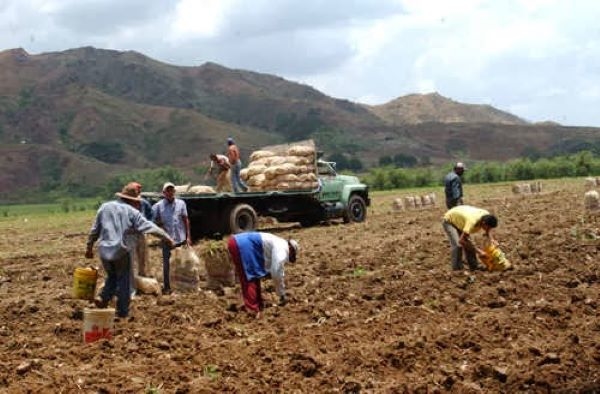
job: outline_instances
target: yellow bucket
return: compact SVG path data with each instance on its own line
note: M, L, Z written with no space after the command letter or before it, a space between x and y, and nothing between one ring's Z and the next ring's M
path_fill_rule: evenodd
M111 339L114 326L115 309L113 308L96 309L92 308L85 308L83 314L84 318L83 327L83 343L90 343L102 339Z
M73 285L73 296L78 299L82 299L91 300L94 298L96 285L98 274L97 270L91 267L83 268L79 267L74 270Z

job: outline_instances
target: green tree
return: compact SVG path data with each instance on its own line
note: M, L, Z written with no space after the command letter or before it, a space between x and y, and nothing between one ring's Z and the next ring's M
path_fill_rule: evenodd
M575 166L575 172L576 176L585 176L591 174L593 158L593 154L589 151L583 151L576 154L574 158Z
M82 144L79 148L79 153L92 157L103 162L110 163L112 164L121 162L124 158L125 152L121 143L113 141L96 141L86 144Z
M411 155L408 155L401 153L394 155L393 160L394 164L398 167L406 167L410 168L416 166L418 162L417 158Z
M393 164L393 160L391 156L387 155L383 156L381 156L378 161L378 163L380 167L392 165Z

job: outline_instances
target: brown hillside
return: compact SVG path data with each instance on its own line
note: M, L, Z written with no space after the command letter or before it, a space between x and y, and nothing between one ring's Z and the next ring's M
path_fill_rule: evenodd
M444 97L435 92L430 94L413 94L401 97L382 105L367 107L375 114L389 123L394 125L405 124L414 124L430 122L447 123L487 123L510 124L526 124L527 122L513 115L488 105L463 104Z
M461 104L436 94L405 96L381 106L369 107L329 97L309 86L291 82L276 76L241 70L234 70L209 62L198 67L180 67L159 62L133 51L123 52L87 47L32 56L22 49L0 51L0 145L9 155L0 160L0 186L3 193L10 194L22 189L34 190L48 184L82 182L99 185L116 172L171 165L191 175L196 167L206 165L209 152L223 152L227 135L235 137L245 157L261 146L310 138L315 139L325 154L344 153L358 157L367 167L376 164L381 156L402 153L436 162L445 162L454 158L502 160L521 156L524 151L557 152L600 145L599 129L565 127L549 124L530 125L516 117L488 106ZM46 163L64 163L61 171L46 169ZM42 166L30 156L40 159L50 157ZM70 165L62 160L68 157Z

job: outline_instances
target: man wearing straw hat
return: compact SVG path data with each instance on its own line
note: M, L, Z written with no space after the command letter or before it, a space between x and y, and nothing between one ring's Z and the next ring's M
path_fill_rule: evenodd
M299 247L298 242L292 239L287 240L269 233L259 232L246 232L232 235L228 241L228 250L236 270L236 274L240 281L244 303L248 312L255 313L256 318L260 317L261 311L264 307L260 280L270 276L274 283L276 292L279 297L279 304L284 306L287 301L284 280L284 264L288 262L295 262Z
M95 301L97 307L105 308L113 296L117 296L117 317L127 317L129 312L130 294L130 268L131 260L129 251L125 243L125 234L131 231L135 231L146 234L153 234L164 239L167 244L174 247L174 241L167 233L152 222L144 218L139 209L140 200L137 187L131 182L125 186L121 192L116 193L118 200L107 202L100 206L88 237L87 247L85 257L89 259L94 258L93 245L98 240L98 253L107 276L104 287L99 297Z
M131 296L135 296L136 292L136 282L135 278L138 276L146 276L147 257L148 257L145 235L143 233L131 231L127 233L125 239L131 255L131 268L130 272ZM152 207L149 201L142 198L141 197L138 209L147 220L152 220ZM139 198L142 191L142 184L138 182L132 182L128 185L135 186Z

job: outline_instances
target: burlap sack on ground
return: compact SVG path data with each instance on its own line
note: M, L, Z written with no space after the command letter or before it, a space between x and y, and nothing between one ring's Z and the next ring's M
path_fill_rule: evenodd
M136 275L135 280L136 289L139 293L148 294L159 295L161 291L161 286L157 279L153 278Z
M173 250L171 255L170 272L170 279L173 290L186 291L197 291L199 286L201 263L200 258L192 248L187 246L182 246Z
M235 274L234 267L230 259L226 241L208 241L201 250L200 255L202 260L204 260L206 270L207 288L212 289L220 289L223 287L235 285Z

